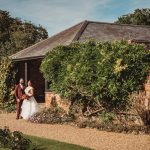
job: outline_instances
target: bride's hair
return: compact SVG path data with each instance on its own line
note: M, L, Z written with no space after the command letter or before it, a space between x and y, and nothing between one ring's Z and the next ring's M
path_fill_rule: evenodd
M28 84L29 83L29 81L32 86L32 81L30 80L28 80Z

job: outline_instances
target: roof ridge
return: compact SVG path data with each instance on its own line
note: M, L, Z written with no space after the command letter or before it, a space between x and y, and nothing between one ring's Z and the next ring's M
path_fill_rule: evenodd
M127 26L140 27L145 27L150 28L150 25L141 25L127 24L120 24L108 22L105 22L95 21L85 20L89 23L93 23L104 24L116 25L123 26Z
M81 27L75 36L72 41L77 41L80 37L80 36L83 32L89 23L90 21L85 20L84 22L83 20L83 23Z

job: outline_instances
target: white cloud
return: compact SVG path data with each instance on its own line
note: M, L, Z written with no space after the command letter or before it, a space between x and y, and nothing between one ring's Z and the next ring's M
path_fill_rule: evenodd
M87 19L89 15L90 17L90 13L96 6L101 5L102 7L107 4L110 0L19 0L0 0L0 2L5 9L9 11L14 15L19 16L24 19L30 20L36 24L40 24L44 26L48 29L50 34L56 33L61 30L74 24Z

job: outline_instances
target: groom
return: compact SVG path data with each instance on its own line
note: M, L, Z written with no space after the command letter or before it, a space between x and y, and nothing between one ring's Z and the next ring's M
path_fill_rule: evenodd
M25 88L24 85L24 80L21 78L18 85L16 85L15 92L15 96L17 103L16 108L17 114L16 119L19 119L21 111L21 108L23 100L22 98L24 93Z

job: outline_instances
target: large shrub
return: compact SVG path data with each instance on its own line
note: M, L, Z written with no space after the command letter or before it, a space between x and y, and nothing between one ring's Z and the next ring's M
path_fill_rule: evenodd
M68 46L59 46L55 48L50 52L46 56L41 65L41 70L45 78L50 82L50 86L51 90L72 101L73 102L81 102L86 107L93 107L98 106L108 110L125 110L129 104L129 95L133 92L142 89L145 79L148 73L149 67L150 62L149 61L150 52L144 48L144 45L134 44L129 44L124 41L114 42L110 43L110 42L99 43L92 41L85 43L73 43Z
M29 139L24 138L23 134L17 131L12 132L7 128L3 128L5 129L0 129L0 148L3 148L13 150L35 150L36 147L35 147Z
M15 76L16 72L14 68L14 66L12 62L9 58L5 57L2 57L0 61L0 72L1 70L0 77L0 102L1 104L5 104L4 107L5 107L7 111L13 111L15 109L14 104L14 97L12 93L14 89L15 85Z

